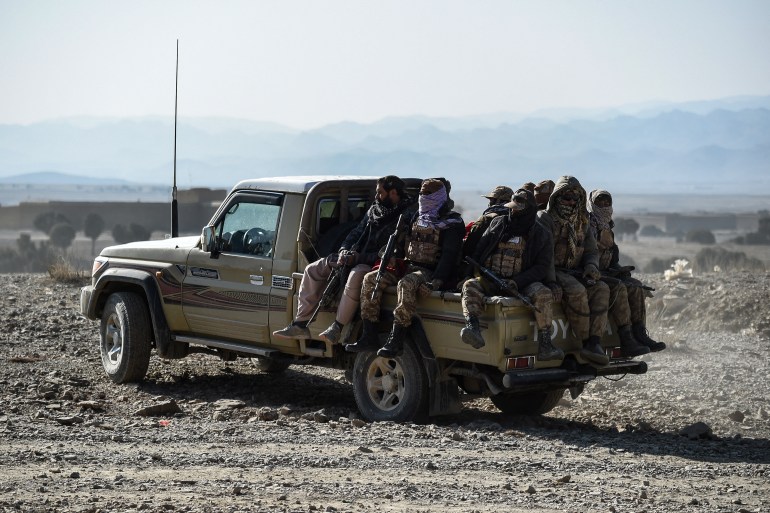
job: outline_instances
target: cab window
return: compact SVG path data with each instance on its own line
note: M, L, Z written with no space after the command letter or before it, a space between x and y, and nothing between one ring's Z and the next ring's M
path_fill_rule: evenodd
M221 236L223 252L252 255L266 257L272 257L281 208L283 196L270 194L258 193L260 194L237 194L228 207L218 224L217 231Z
M320 237L329 233L331 229L340 224L342 219L341 210L341 201L337 198L326 198L319 201L318 206L316 233ZM370 205L371 201L364 198L349 198L347 201L347 216L346 225L355 225L363 218Z

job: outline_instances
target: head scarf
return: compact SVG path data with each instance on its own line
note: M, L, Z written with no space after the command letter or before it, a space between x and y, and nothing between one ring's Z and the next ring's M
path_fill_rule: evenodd
M462 218L453 218L441 219L439 212L448 200L448 196L443 183L439 182L441 185L433 192L425 194L421 193L418 198L418 216L416 223L422 227L432 227L441 230L456 222L462 223Z
M534 194L528 190L523 188L516 191L511 202L506 205L507 206L512 204L514 200L518 197L523 199L526 205L525 209L516 211L509 208L509 221L506 227L506 233L513 236L522 236L527 234L535 223L537 214L537 206L534 199Z
M549 199L547 211L553 220L557 231L553 234L557 236L566 226L568 237L568 244L566 258L566 265L571 268L576 264L575 259L577 252L578 234L582 235L589 221L586 206L586 192L575 177L565 175L559 178ZM567 192L571 192L577 196L577 202L572 206L561 205L558 198Z
M612 221L613 209L612 205L605 207L599 207L593 202L600 196L605 195L612 198L611 194L605 190L596 189L590 193L587 208L590 213L590 220L592 225L598 230L611 229L614 225L613 221Z

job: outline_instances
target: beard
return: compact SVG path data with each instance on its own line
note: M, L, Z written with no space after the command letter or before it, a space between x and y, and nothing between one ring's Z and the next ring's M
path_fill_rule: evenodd
M385 198L385 199L381 201L377 198L375 198L375 202L380 206L384 208L388 209L393 207L393 203L389 196Z

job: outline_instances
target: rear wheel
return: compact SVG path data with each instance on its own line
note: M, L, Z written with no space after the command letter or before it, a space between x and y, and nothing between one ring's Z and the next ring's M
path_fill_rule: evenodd
M561 389L539 392L532 392L513 394L498 394L490 398L494 405L505 414L543 414L549 412L556 406L563 395L566 389Z
M354 397L361 413L368 421L392 421L396 422L415 421L422 421L427 417L428 395L428 387L426 374L416 350L410 342L405 342L402 355L392 358L384 358L377 356L375 352L367 352L359 353L355 361L353 372Z
M149 314L145 302L141 296L132 292L120 292L110 295L104 308L100 325L100 350L102 362L105 371L112 381L116 383L123 383L140 381L145 377L149 364L151 348L151 326Z

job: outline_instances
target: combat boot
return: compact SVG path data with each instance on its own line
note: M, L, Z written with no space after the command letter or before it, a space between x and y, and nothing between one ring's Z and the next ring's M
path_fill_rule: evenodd
M538 346L537 361L545 361L562 360L565 356L563 351L552 344L550 330L547 329L538 331Z
M650 349L637 341L632 334L630 325L625 325L627 326L618 327L618 334L621 344L621 354L625 357L631 357L640 356L649 353Z
M580 352L581 356L590 362L600 366L605 366L609 364L609 358L601 345L601 341L600 337L594 335L583 341L583 347Z
M650 338L647 330L643 322L632 323L632 330L635 340L649 348L651 352L663 351L666 347L665 343L656 341Z
M485 346L485 342L480 331L478 316L471 315L466 318L466 326L461 329L461 338L464 343L468 344L477 349Z
M377 353L378 356L385 358L393 358L403 353L403 340L406 334L407 328L394 322L392 329L385 344Z
M359 339L353 344L348 344L344 347L346 351L356 353L356 352L373 351L377 350L380 346L380 342L374 322L364 319L362 321L362 333Z

